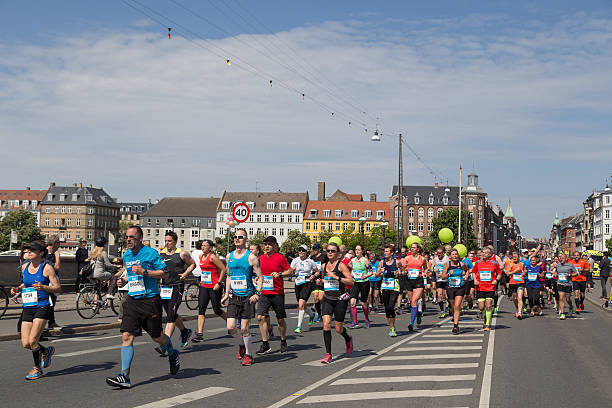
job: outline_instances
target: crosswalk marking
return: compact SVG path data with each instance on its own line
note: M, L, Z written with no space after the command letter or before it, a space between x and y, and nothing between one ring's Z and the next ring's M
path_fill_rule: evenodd
M411 344L439 344L460 343L478 343L483 342L483 339L461 339L461 337L453 336L454 337L453 339L443 340L420 340L412 341Z
M419 390L395 391L376 392L378 393L367 392L361 393L337 394L314 396L307 397L297 402L299 404L306 404L330 402L357 401L364 400L406 398L433 397L455 396L470 395L472 394L473 390L472 388L462 388L460 389L430 390L431 389Z
M330 384L330 386L339 385L364 384L383 383L419 382L435 382L458 381L472 381L476 379L476 374L469 374L467 375L439 375L435 376L431 375L417 376L407 376L385 377L364 377L344 379L337 380Z
M407 360L416 360L439 359L444 359L467 358L479 358L481 353L473 353L471 354L442 354L424 355L420 354L416 355L400 356L388 356L382 357L378 360L384 361Z
M472 346L453 346L452 350L450 350L448 346L433 346L407 347L399 348L394 351L398 352L402 352L423 351L450 351L479 350L483 349L482 345L476 345Z
M457 336L449 332L446 334L431 334L423 335L423 338L453 338ZM482 337L484 336L484 332L480 332L482 333L464 333L460 334L462 338L469 337Z
M477 363L449 363L447 364L416 364L394 365L370 366L361 367L358 371L379 371L402 370L412 370L421 369L425 370L430 369L448 369L471 368L477 368L479 364Z
M57 354L56 353L55 357L71 357L76 356L110 350L116 349L120 349L123 345L119 344L118 345L108 346L96 348L77 351L65 353ZM155 344L148 342L134 342L133 344L134 346L146 344Z
M169 398L138 406L133 408L168 408L183 404L189 403L195 401L229 391L233 390L232 388L220 387L208 387L203 389Z

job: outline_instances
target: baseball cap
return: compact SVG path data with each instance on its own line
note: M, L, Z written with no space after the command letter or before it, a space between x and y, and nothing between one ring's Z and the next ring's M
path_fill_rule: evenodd
M270 243L277 244L277 239L273 236L269 236L265 238L263 242L266 243Z
M522 253L529 252L529 250L525 248L522 250Z
M301 250L308 251L308 247L307 246L303 244L304 245L300 245L299 248Z
M315 243L312 248L315 249L321 249L321 245L319 243Z

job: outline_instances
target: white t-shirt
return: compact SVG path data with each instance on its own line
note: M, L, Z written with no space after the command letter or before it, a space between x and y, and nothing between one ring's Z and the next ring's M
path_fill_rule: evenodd
M194 261L196 266L195 267L192 272L193 276L198 277L200 277L202 272L200 268L200 257L203 253L202 250L194 250L191 254L191 256Z
M296 276L304 276L308 278L314 271L317 265L312 259L308 258L301 260L298 256L292 260L291 265L292 268L296 268L295 273Z

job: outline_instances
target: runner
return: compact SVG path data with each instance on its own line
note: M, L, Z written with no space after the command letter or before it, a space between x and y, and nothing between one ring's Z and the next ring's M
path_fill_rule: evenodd
M422 247L417 243L413 243L411 247L411 254L402 260L403 266L402 270L406 271L407 281L407 290L408 296L411 306L411 312L410 323L408 328L411 333L414 329L415 320L419 326L421 322L421 315L418 310L418 305L424 288L423 273L428 267L426 258L421 255L422 251Z
M547 297L547 304L550 305L554 302L553 308L557 309L557 300L555 295L554 297L554 293L557 290L553 290L553 282L556 288L556 280L552 278L555 276L552 272L554 265L551 258L547 258L547 269L544 276L544 286L546 291Z
M557 288L559 296L558 302L559 314L560 320L565 320L566 316L564 312L565 303L564 300L569 304L569 313L572 314L572 305L571 301L572 285L571 277L576 271L575 266L567 261L567 256L564 252L559 255L559 261L556 265L554 271L555 276L557 279Z
M542 312L540 301L540 292L541 286L540 279L544 274L538 260L537 255L532 255L529 259L529 266L526 266L526 274L527 278L526 285L530 310L530 315L534 317L537 308L538 315L541 316Z
M60 240L57 235L53 235L47 238L46 247L47 245L47 253L45 257L45 262L53 267L58 280L61 267L61 260L59 248L60 246ZM59 293L51 292L49 293L50 309L48 319L48 329L61 328L57 323L55 319L55 306L57 303L57 297Z
M198 297L198 312L197 335L191 340L194 342L202 342L207 309L210 301L211 302L214 313L227 321L227 316L221 305L221 299L223 296L223 283L226 277L226 270L225 266L213 252L215 244L210 240L203 240L201 246L201 251L198 261L200 272L200 285Z
M26 380L35 380L44 377L43 369L50 366L52 357L56 349L52 346L45 347L39 343L42 333L49 318L50 308L49 293L59 293L61 289L60 283L53 267L44 260L47 252L42 243L35 241L26 245L23 249L27 262L21 266L23 278L22 284L17 287L11 289L11 295L15 296L20 292L22 296L23 306L21 317L21 341L23 348L31 350L34 362L34 366L25 377Z
M369 296L369 303L374 306L376 311L380 311L381 304L380 299L381 284L382 280L382 276L377 274L378 273L373 273L369 278L370 289ZM374 272L378 271L378 269L380 262L377 258L376 252L371 251L373 252L369 252L369 260L371 265Z
M512 293L514 303L516 308L516 318L520 320L522 319L523 302L523 295L525 291L524 270L524 265L520 260L517 252L513 252L513 257L508 263L505 272L509 279L509 293Z
M340 334L344 339L346 347L346 354L349 355L353 352L353 343L352 336L349 336L346 329L343 325L347 307L347 301L348 295L345 291L345 285L352 285L354 281L348 268L342 261L339 246L334 243L328 243L326 250L328 258L328 262L323 265L322 269L324 284L324 295L322 303L323 329L323 335L326 353L321 363L328 364L332 362L331 346L332 342L331 329L331 322L333 317L336 332Z
M389 337L396 337L395 318L396 317L395 310L396 300L399 293L399 283L398 278L402 273L398 268L398 262L393 258L392 247L388 244L384 250L384 260L379 263L379 266L376 274L382 278L382 284L381 288L382 296L382 301L385 308L385 314L390 328L389 333Z
M353 320L347 327L352 329L360 327L357 318L357 300L360 299L365 320L364 325L365 329L370 327L368 298L369 292L369 284L368 279L373 275L372 266L369 261L364 255L364 251L362 245L356 245L355 250L355 257L350 259L350 267L354 280L354 284L351 288L350 292L351 296L350 303L351 312Z
M195 267L195 263L190 253L181 249L176 246L178 238L177 234L172 231L165 232L165 246L160 252L160 256L166 265L166 269L168 276L162 279L160 294L163 307L167 315L167 321L165 329L165 334L171 339L175 326L179 328L181 337L180 346L184 347L188 344L193 331L185 327L182 319L178 312L183 297L184 289L184 280L191 272ZM154 349L162 356L166 356L165 351L159 346Z
M466 292L464 298L467 304L469 310L473 309L474 306L473 301L475 293L475 285L472 276L471 271L474 265L471 259L466 255L462 260L466 267L467 267L468 273L467 279L465 283L466 287ZM461 314L464 313L462 308ZM463 302L461 305L463 309ZM484 254L484 251L481 253Z
M314 275L318 270L316 263L312 259L308 258L308 247L305 245L300 245L298 252L298 257L293 259L291 263L291 270L295 275L295 293L298 304L298 321L294 332L299 334L302 330L301 325L305 314L308 314L309 318L308 325L312 325L316 315L307 307L307 303L314 286Z
M447 302L446 293L446 282L442 276L444 268L444 265L448 263L449 259L445 253L443 247L438 247L433 257L432 261L433 273L435 276L435 281L437 297L436 298L440 311L439 318L445 318L447 314L446 313Z
M322 321L322 317L321 304L323 298L324 292L323 280L321 272L322 264L328 261L327 255L321 251L322 247L318 242L313 245L310 257L315 263L319 272L315 273L315 278L313 288L313 299L315 303L314 305L317 315L314 320L314 322L318 322Z
M162 328L162 304L158 279L168 278L165 264L156 250L142 244L143 232L140 226L131 226L127 229L125 238L127 243L128 250L124 252L123 258L127 271L128 296L123 306L123 316L120 330L122 334L121 361L121 373L115 377L107 377L106 381L108 385L123 388L130 388L131 384L129 375L134 353L134 341L135 335L144 329L168 356L171 375L175 375L180 368L179 352L173 346L169 336L164 334ZM122 280L120 287L127 283Z
M574 293L574 298L576 306L576 313L579 314L584 310L584 303L587 277L587 273L590 269L589 263L584 259L582 259L579 251L575 251L573 259L568 261L575 267L576 271L572 275L572 282Z
M503 275L498 262L492 258L492 253L491 249L487 247L482 252L483 259L476 263L472 270L473 279L477 290L476 295L480 312L484 314L484 330L489 332L493 310L493 303L497 290L497 285Z
M235 250L227 254L227 273L225 293L221 301L222 306L227 305L227 327L229 334L235 337L239 347L238 358L243 366L251 366L254 360L251 353L252 339L250 332L251 319L255 316L255 305L259 298L261 291L263 280L257 256L246 249L247 233L245 229L238 228L234 237ZM257 286L253 286L253 273L257 276ZM237 319L240 319L240 332L237 328Z
M442 278L446 280L447 284L447 295L450 308L453 314L453 325L452 333L456 335L460 333L459 326L459 321L463 299L468 290L467 282L467 278L470 272L467 266L461 261L457 249L452 249L449 261L445 264L443 269Z

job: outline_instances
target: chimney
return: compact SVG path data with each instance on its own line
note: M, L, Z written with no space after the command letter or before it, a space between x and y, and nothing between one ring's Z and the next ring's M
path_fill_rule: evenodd
M325 201L325 183L324 181L320 181L316 184L318 184L318 194L317 199L320 201Z
M370 201L372 202L376 202L377 197L376 193L371 193L370 196Z
M56 183L55 185L55 182L50 182L50 187L55 187Z
M81 188L83 187L82 183L79 183L79 188L83 189Z

